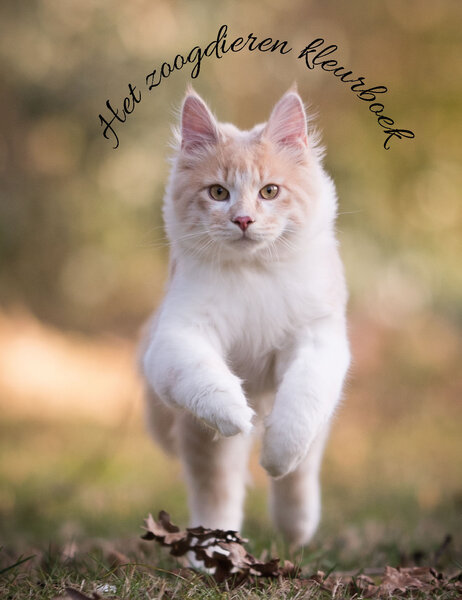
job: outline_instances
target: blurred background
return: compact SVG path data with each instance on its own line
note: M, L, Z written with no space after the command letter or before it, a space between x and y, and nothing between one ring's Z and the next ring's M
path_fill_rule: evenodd
M144 85L145 76L163 63L213 40L221 24L229 25L228 40L252 34L288 41L294 52L286 56L246 51L204 60L195 87L221 119L247 128L266 119L274 103L294 81L314 114L327 149L326 166L337 184L340 203L338 231L350 289L350 329L354 361L342 408L338 411L324 465L324 519L313 547L344 552L343 561L370 546L369 560L379 563L385 546L399 553L431 549L461 525L462 492L461 413L462 244L461 95L461 4L450 0L387 0L377 3L294 0L289 4L276 1L144 0L104 3L39 0L0 4L0 307L0 543L26 544L94 537L136 536L145 513L163 508L185 524L187 511L179 464L162 456L144 433L140 386L134 364L140 326L160 300L165 282L168 250L162 230L161 204L168 168L170 129L190 78L191 66L176 72L150 93ZM335 59L372 85L385 85L390 89L380 100L398 127L415 131L415 140L391 139L391 150L383 150L385 135L367 106L336 78L318 68L310 72L295 55L317 36L339 46ZM272 538L265 507L266 479L254 455L245 531L264 545ZM97 114L106 115L105 100L120 108L131 81L144 96L124 125L118 124L119 149L103 138Z

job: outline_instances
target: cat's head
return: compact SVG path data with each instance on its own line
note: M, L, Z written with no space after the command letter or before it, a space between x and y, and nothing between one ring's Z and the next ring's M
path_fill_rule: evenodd
M178 132L176 153L167 192L164 213L168 233L172 244L196 256L216 260L243 260L257 257L276 260L295 250L297 240L307 236L319 218L319 209L322 202L330 204L330 213L334 210L335 196L331 182L322 169L320 152L316 145L316 136L308 132L306 113L300 97L295 90L289 90L275 106L267 123L255 126L251 131L240 131L234 125L218 123L205 103L193 90L189 89L184 100L181 113L181 126Z

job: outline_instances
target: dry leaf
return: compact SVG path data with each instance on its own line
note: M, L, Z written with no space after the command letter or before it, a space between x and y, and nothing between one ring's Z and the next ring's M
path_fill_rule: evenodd
M320 570L308 577L300 578L298 568L288 560L281 566L279 559L259 560L245 550L244 543L248 542L234 531L213 530L199 527L181 530L171 522L170 517L165 511L160 511L157 522L150 514L145 523L146 533L142 539L154 540L169 548L172 555L178 557L187 555L192 563L211 574L218 583L234 577L234 585L238 585L246 581L252 581L255 577L279 578L282 586L283 580L290 578L295 586L306 589L311 587L321 589L338 598L345 596L382 599L392 596L409 597L420 591L428 595L444 592L454 592L462 595L462 574L456 574L449 578L429 567L386 567L384 571L373 569L366 570L376 578L374 580L368 574L332 573L327 575ZM267 552L261 556L267 558Z
M170 516L164 511L160 511L157 521L150 514L145 522L146 533L142 538L148 540L154 540L165 546L170 548L170 554L179 557L188 554L193 564L213 575L218 583L235 576L240 581L250 576L263 577L287 577L294 576L297 572L295 566L287 560L281 568L278 557L263 563L246 551L243 544L248 541L234 531L214 530L202 527L188 528L183 531L171 523Z
M432 569L428 567L398 568L388 567L385 570L385 575L380 586L381 590L392 593L396 591L404 592L412 589L416 589L425 591L429 591L439 587L439 581L436 572Z
M91 597L90 597L75 589L70 587L65 587L65 591L67 595L70 600L98 600L102 597L98 594L94 592Z
M336 597L340 597L339 591L344 591L346 596L367 598L388 599L393 595L393 597L413 597L416 592L422 592L429 597L433 594L445 592L456 592L462 596L462 573L449 578L429 567L394 568L388 566L376 583L369 575L362 574L355 576L348 574L334 573L326 577L322 570L311 576L306 580L310 586L314 584Z

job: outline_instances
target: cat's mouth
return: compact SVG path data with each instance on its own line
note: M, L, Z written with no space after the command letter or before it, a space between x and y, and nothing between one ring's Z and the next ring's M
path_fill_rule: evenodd
M249 235L245 233L243 233L240 237L232 241L235 243L246 244L254 244L259 242L262 240L257 240L253 238L249 237Z
M246 231L237 236L235 231L232 235L228 232L224 235L219 237L221 242L237 250L240 249L255 249L259 248L267 242L264 236L260 235L256 232L250 232Z

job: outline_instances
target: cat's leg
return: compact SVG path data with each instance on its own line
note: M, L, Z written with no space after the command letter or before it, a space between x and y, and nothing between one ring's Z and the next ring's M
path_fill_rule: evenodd
M175 433L175 426L177 411L164 404L147 385L144 393L145 399L145 418L147 427L151 435L166 453L171 454L176 454L177 450L177 443Z
M252 418L255 412L248 406L241 384L241 380L231 372L222 355L220 347L213 332L209 332L204 324L185 324L166 317L160 319L157 328L144 353L142 361L143 372L150 386L164 403L173 408L185 409L218 431L224 436L233 436L240 432L249 433L252 429Z
M178 416L178 446L187 484L191 526L201 525L212 528L239 530L242 523L247 471L248 456L251 444L251 436L242 434L227 438L220 437L211 429L186 412Z
M344 379L349 365L350 357L344 315L333 315L313 322L306 330L299 332L296 339L277 357L276 376L279 383L272 412L265 420L265 428L261 460L261 464L272 477L282 477L295 470L305 457L309 449L319 434L328 424L339 401Z
M313 442L306 457L293 472L279 479L272 479L270 497L270 511L276 527L291 545L298 547L308 543L316 531L321 515L320 469L323 452L328 433L327 427L321 431Z

